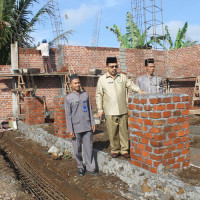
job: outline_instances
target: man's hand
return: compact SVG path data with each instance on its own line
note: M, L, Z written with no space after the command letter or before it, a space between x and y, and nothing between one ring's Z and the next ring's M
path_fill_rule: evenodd
M141 90L142 91L137 92L141 95L144 94L149 94L146 92Z
M95 125L92 125L92 129L93 133L94 133L96 129L95 130Z
M75 139L75 135L74 132L70 132L69 134L70 138Z
M103 114L103 112L98 112L98 116L100 119L101 121Z

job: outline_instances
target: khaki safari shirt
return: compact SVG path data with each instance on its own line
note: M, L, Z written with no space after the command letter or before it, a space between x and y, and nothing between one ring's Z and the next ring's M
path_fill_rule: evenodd
M108 72L107 73L101 76L98 81L96 92L96 100L98 112L104 112L105 115L122 115L127 113L128 112L127 105L126 96L127 98L127 89L128 89L134 92L139 92L141 89L130 80L126 75L118 73L117 74L113 79Z

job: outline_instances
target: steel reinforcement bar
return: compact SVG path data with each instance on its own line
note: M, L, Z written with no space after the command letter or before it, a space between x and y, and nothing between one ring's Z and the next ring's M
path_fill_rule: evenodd
M26 162L15 155L7 154L7 156L10 161L13 165L16 172L19 177L23 182L24 187L31 193L32 193L37 200L70 200L66 195L61 192L56 188L45 180L42 176Z

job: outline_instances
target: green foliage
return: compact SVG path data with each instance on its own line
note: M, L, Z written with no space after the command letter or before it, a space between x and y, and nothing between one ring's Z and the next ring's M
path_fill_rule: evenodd
M107 26L105 27L108 29L116 35L117 37L118 42L120 42L120 47L123 48L129 48L140 49L151 48L150 44L152 43L152 40L151 40L146 43L146 36L147 32L146 31L142 34L141 34L139 29L135 23L134 24L133 18L130 12L127 12L126 19L126 32L123 36L119 28L115 23L112 28ZM147 29L148 30L150 27Z
M34 28L35 24L41 21L41 17L45 15L45 14L52 15L52 10L51 5L49 0L44 6L42 6L35 15L33 15L32 8L35 4L39 2L38 0L0 0L0 56L0 64L2 65L6 64L10 64L10 44L14 41L18 41L19 46L24 47L29 47L30 45L34 40L30 35L34 30Z
M199 41L195 41L185 40L186 35L188 28L188 23L186 22L181 30L180 27L177 33L175 42L174 43L171 37L171 35L169 31L168 26L165 26L165 29L166 33L164 37L162 38L156 38L160 43L162 47L163 45L161 44L161 40L165 40L169 45L169 49L177 49L193 45L197 43Z

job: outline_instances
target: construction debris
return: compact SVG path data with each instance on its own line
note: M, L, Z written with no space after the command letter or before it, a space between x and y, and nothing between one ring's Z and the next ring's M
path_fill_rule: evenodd
M8 119L0 119L0 132L8 131L15 130L17 129L17 125L16 120L15 118L10 118Z

